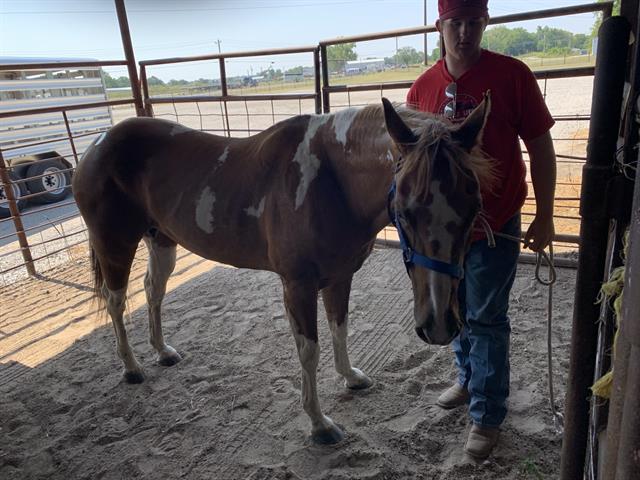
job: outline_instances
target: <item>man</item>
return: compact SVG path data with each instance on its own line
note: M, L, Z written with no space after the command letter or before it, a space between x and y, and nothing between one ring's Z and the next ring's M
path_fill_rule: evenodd
M438 0L439 16L436 26L444 43L445 56L416 80L407 96L407 104L417 109L443 115L455 123L462 121L481 101L485 92L490 90L492 106L483 135L483 151L496 161L498 180L491 191L483 191L483 209L493 231L521 237L520 210L527 194L526 175L519 139L523 139L530 158L531 174L536 201L536 214L524 238L525 246L535 251L543 250L554 236L553 211L556 171L554 150L550 130L554 122L546 106L534 76L525 64L515 59L482 49L480 44L489 19L486 0ZM477 461L487 458L497 443L499 431L507 412L506 402L509 392L509 345L510 323L507 315L509 296L514 280L520 243L496 236L496 248L490 248L483 234L475 236L465 260L465 276L459 287L460 310L465 326L453 343L459 377L454 385L440 395L436 404L447 410L468 403L472 426L463 451Z

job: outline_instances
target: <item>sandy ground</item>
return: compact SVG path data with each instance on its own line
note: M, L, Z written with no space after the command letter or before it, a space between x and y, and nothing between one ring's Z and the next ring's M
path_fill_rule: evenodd
M308 440L309 422L300 405L299 365L282 304L280 282L275 274L221 266L182 251L164 303L166 336L185 360L171 369L157 366L148 340L142 279L146 252L142 248L133 271L129 305L131 339L148 376L144 385L132 386L123 383L111 325L91 301L89 268L83 244L39 262L40 278L16 281L15 270L0 282L0 479L125 479L162 477L196 479L472 479L557 478L561 441L554 428L548 405L546 354L546 289L536 284L532 267L522 265L512 293L512 393L509 413L496 454L483 467L460 464L468 423L464 407L446 413L434 405L435 397L454 379L453 359L448 347L425 346L412 332L411 291L397 250L377 249L357 275L351 298L351 334L349 338L352 362L375 379L374 387L363 393L348 392L335 372L325 318L320 312L322 350L319 373L320 400L324 409L348 434L340 445L318 448ZM555 299L553 332L556 397L561 408L567 371L575 270L559 270ZM313 110L313 103L279 103L231 104L232 128L258 130L288 116ZM547 87L547 101L554 115L589 114L592 78L553 80ZM222 128L219 106L196 107L178 104L155 110L196 128ZM553 132L559 154L584 156L588 122L558 122ZM559 191L564 198L578 197L581 164L559 164ZM331 99L334 106L376 102L382 93L364 92ZM555 213L575 217L577 201L562 200ZM577 233L577 220L559 217L558 232ZM57 237L53 228L32 238L32 244ZM405 98L403 90L392 90L383 93L396 102ZM129 109L114 109L115 122L133 114ZM67 222L65 232L82 231L82 224ZM55 240L48 248L64 247L68 240ZM2 247L0 254L16 248L16 244Z
M464 407L447 412L434 405L435 398L454 378L453 358L448 347L427 346L413 333L412 302L409 284L397 249L376 249L355 278L350 307L350 352L353 363L374 378L374 386L365 392L347 392L334 369L328 330L322 308L319 320L322 349L319 370L319 395L324 411L346 430L346 440L335 446L316 446L308 440L309 422L300 405L300 377L297 356L284 313L279 279L273 273L231 268L210 262L180 250L178 264L164 303L165 335L185 358L177 367L159 367L147 339L146 314L142 290L145 250L141 249L133 270L128 312L131 342L146 372L146 382L136 386L123 383L112 328L91 301L89 269L85 251L77 251L73 262L39 277L0 288L0 478L5 479L377 479L534 479L558 477L561 440L554 430L548 403L546 363L546 289L536 283L532 266L522 265L512 293L511 312L513 326L510 412L494 456L482 466L460 464L468 423ZM556 283L553 332L556 396L562 402L566 380L575 271L560 269Z

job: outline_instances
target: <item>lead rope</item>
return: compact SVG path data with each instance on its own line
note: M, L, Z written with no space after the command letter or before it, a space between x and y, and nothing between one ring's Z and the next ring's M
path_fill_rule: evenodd
M541 284L548 287L547 322L547 350L548 372L548 382L550 406L555 430L558 435L562 435L563 431L564 421L563 416L556 406L553 383L552 341L551 339L552 331L553 284L556 282L557 277L553 259L553 243L549 243L549 255L544 250L536 253L536 265L535 276L537 281ZM495 245L495 236L501 237L516 242L524 244L524 240L518 237L493 231L485 218L481 215L477 217L486 233L489 247L494 249ZM549 274L547 279L543 279L540 274L540 270L543 258L549 268Z

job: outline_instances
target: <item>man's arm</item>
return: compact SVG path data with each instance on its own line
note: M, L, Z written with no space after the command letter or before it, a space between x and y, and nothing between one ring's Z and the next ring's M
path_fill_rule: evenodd
M549 131L536 138L525 142L530 160L531 176L535 195L536 207L536 213L533 221L529 227L525 236L525 247L535 251L543 250L552 240L554 233L553 215L556 180L556 160L553 142Z

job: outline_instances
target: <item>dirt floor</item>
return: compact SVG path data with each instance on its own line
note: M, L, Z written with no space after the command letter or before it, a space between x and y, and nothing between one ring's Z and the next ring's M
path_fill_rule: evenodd
M413 332L412 298L398 249L376 249L356 277L351 298L349 343L352 362L375 379L373 387L363 392L346 391L334 369L328 330L322 308L319 321L322 348L318 378L320 399L325 413L343 426L347 438L336 446L317 446L308 441L309 422L301 407L299 363L282 304L280 279L273 273L224 267L182 251L164 303L165 337L185 358L177 367L156 366L154 353L148 343L142 279L146 252L141 248L133 273L128 307L131 341L148 377L142 385L124 384L112 329L91 300L89 269L85 251L75 251L73 262L36 278L0 288L0 478L5 479L359 479L524 479L557 478L561 441L554 428L548 400L546 350L546 315L547 289L536 283L532 266L522 265L512 293L511 314L513 327L510 411L494 456L481 467L461 463L468 422L464 407L446 412L433 404L437 396L454 378L453 358L449 348L425 345ZM560 269L554 291L553 357L555 364L556 397L562 409L567 371L575 271Z

